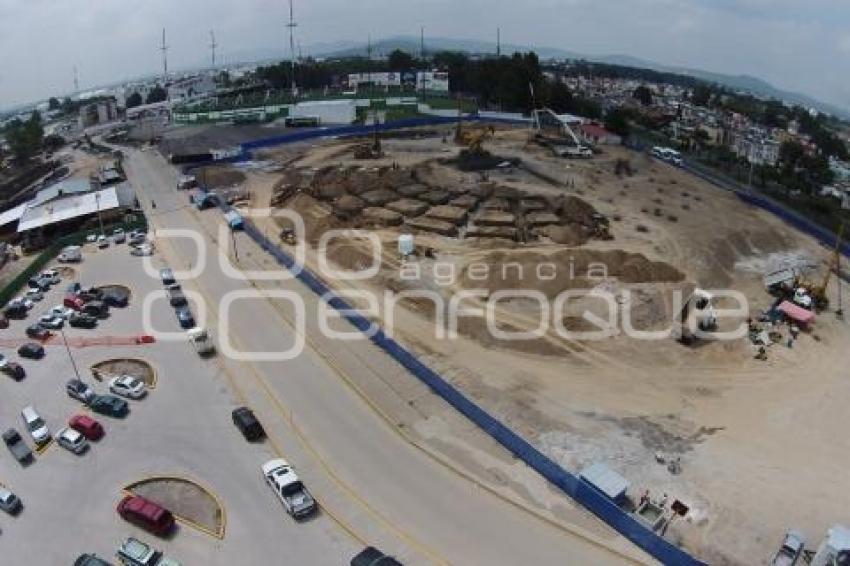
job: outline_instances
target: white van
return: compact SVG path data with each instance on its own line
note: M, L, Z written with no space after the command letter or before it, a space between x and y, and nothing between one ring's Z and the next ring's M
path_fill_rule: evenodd
M37 445L42 445L50 440L50 432L45 422L36 411L32 405L26 407L21 411L21 415L27 430Z
M82 248L79 246L67 246L61 250L58 256L58 260L61 262L80 262L82 259Z

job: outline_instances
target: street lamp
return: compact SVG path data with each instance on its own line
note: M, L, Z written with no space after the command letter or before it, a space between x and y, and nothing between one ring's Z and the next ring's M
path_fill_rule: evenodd
M59 329L60 334L62 335L63 341L74 371L75 375L78 380L83 381L80 375L76 364L67 341L67 338L64 332L64 329Z

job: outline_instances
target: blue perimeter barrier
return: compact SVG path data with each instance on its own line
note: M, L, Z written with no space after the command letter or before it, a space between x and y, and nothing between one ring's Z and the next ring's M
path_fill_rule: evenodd
M665 565L701 565L705 564L663 538L618 506L589 483L567 471L468 398L446 380L423 363L414 355L366 318L333 291L317 276L296 262L291 256L265 236L247 217L243 229L262 249L273 256L279 264L293 272L296 277L356 328L438 395L514 455L629 540ZM374 126L344 126L303 131L268 138L242 144L243 155L257 148L327 137L365 136L374 132ZM454 123L458 118L428 117L385 123L378 126L379 131ZM517 121L506 119L479 118L483 121L513 123ZM229 205L221 202L220 207L225 213L232 209ZM464 121L479 120L478 117L464 117Z

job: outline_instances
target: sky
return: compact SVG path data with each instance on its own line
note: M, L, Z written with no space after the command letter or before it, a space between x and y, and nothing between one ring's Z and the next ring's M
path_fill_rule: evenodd
M759 77L779 87L811 95L850 110L850 0L522 0L294 0L298 40L309 53L309 45L406 35L418 37L420 26L425 26L426 36L494 41L496 28L500 26L503 43L552 47L593 55L626 54L664 64ZM163 26L167 31L169 69L193 67L210 61L209 32L215 30L219 62L253 50L288 49L288 0L0 0L0 109L73 91L73 66L77 66L81 89L162 71L162 55L158 49Z

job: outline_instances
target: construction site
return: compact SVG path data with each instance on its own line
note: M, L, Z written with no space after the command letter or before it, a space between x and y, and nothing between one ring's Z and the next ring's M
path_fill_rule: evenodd
M255 152L250 161L195 169L197 180L239 208L266 208L297 213L304 221L304 231L288 217L253 218L257 227L293 250L304 243L307 265L339 293L366 292L377 298L378 309L360 295L346 297L450 382L568 470L577 472L601 464L626 480L628 488L623 504L671 541L711 564L754 564L771 555L789 527L818 538L846 514L843 498L830 495L849 490L842 401L850 391L844 349L850 336L840 298L850 296L838 253L765 211L673 165L619 145L584 146L576 137L552 131L538 118L534 128L473 123L395 131L369 137L293 143ZM324 256L335 269L351 272L373 269L374 276L354 280L329 276Z

